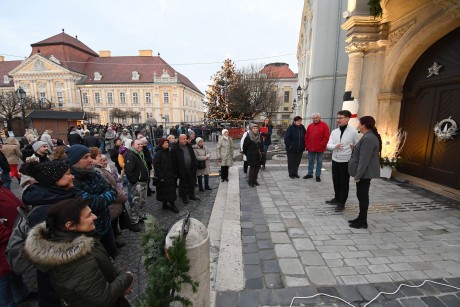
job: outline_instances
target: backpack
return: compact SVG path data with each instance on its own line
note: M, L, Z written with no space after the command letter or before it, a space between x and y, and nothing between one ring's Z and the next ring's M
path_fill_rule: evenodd
M30 211L24 207L17 207L18 215L16 219L10 239L9 239L5 253L5 257L10 267L16 274L21 275L26 272L33 269L34 265L29 261L24 252L24 247L28 232L29 232L30 228L28 217L37 207Z

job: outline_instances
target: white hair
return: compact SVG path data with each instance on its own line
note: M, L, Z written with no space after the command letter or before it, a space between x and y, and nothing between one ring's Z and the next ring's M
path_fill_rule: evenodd
M312 117L317 116L321 117L321 114L319 113L314 113L313 112Z

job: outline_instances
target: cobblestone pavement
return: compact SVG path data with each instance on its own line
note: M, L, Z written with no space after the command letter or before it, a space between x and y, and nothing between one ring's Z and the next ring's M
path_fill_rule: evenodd
M330 163L325 163L322 182L318 183L313 180L289 179L285 166L268 165L266 170L260 172L260 186L255 189L248 187L240 168L239 174L240 186L242 251L244 272L244 289L240 291L221 291L216 293L215 306L290 306L292 298L324 293L340 297L356 306L362 306L373 298L381 291L392 292L402 283L413 285L421 284L425 279L460 287L460 204L420 188L383 179L372 180L370 192L369 229L351 229L346 220L357 217L358 207L355 185L350 182L350 191L345 212L336 213L333 207L323 202L333 197ZM429 283L419 288L404 288L394 295L381 295L371 306L460 306L460 292L456 289ZM293 305L344 306L348 305L332 297L319 296L309 299L295 299ZM301 172L306 173L306 167L301 165Z

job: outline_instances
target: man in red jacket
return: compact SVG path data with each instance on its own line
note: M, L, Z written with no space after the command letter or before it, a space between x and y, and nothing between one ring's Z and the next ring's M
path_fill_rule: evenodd
M315 174L317 183L321 181L320 177L322 165L323 155L326 149L327 144L329 139L329 128L327 124L321 121L321 117L319 113L314 113L312 116L312 122L307 128L305 136L305 145L308 152L308 159L309 163L308 168L308 174L302 178L307 179L313 178L313 171L315 159L317 164L316 167L316 172Z

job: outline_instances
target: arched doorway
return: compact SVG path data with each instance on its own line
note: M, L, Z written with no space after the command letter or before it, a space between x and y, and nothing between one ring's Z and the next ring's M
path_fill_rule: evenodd
M404 85L399 127L408 133L407 140L402 152L403 163L401 167L401 171L408 174L455 188L460 190L460 134L453 137L453 140L443 141L438 141L434 132L435 125L441 121L450 117L460 126L460 28L457 28L431 46L417 61L412 68Z

